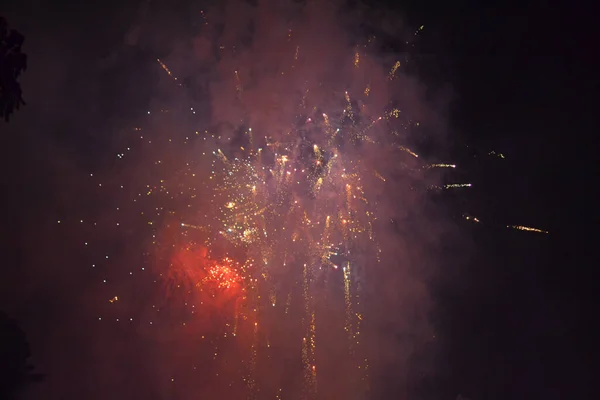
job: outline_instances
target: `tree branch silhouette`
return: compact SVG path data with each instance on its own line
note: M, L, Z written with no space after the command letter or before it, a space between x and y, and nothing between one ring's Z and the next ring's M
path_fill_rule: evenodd
M24 41L24 36L15 30L9 28L5 19L0 16L0 117L8 122L14 111L19 109L21 105L25 105L22 95L22 90L18 79L22 71L26 70L27 62L27 55L21 52L21 48Z

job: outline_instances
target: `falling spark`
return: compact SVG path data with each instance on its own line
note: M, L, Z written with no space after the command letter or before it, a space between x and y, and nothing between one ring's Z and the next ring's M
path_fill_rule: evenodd
M437 164L430 164L424 167L424 169L443 168L456 168L456 165L454 164L447 164L439 163Z
M518 230L532 232L548 234L550 232L536 228L519 225L509 225L506 227Z
M480 221L478 218L468 215L464 215L462 216L466 219L464 220L471 221L477 223L481 222Z
M176 82L180 87L182 85L178 83L177 83L178 79L178 78L174 76L168 67L159 59L157 59L157 61L161 67L168 75L170 77Z
M472 184L468 183L457 183L453 184L448 184L443 186L444 189L461 188L472 187Z
M394 78L397 71L400 67L401 65L400 61L396 61L389 73L389 80L395 79Z
M420 157L419 156L419 155L415 153L415 152L404 146L398 146L398 149L407 153L411 155L416 158Z

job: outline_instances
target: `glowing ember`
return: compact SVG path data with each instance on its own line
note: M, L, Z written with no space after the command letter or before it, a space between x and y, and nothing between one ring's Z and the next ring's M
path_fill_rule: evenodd
M205 284L211 283L222 289L229 289L241 282L242 278L235 269L235 263L229 258L224 258L221 262L217 262L210 266L207 271L208 275L201 281Z

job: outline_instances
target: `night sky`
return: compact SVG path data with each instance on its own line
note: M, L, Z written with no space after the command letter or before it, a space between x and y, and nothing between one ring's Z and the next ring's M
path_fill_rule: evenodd
M349 31L352 40L370 33L386 40L377 53L388 71L396 58L408 59L402 106L424 125L420 133L407 136L408 145L429 161L457 164L455 171L434 176L438 184L469 182L472 188L429 193L424 197L401 195L402 181L385 205L387 229L392 233L382 243L408 270L387 267L386 276L372 277L374 297L365 311L369 352L373 355L369 393L351 397L344 374L333 375L315 398L384 399L533 399L592 398L593 266L589 252L591 167L590 158L594 135L589 98L596 87L591 79L590 28L576 12L534 4L512 8L506 4L476 5L457 1L444 5L431 2L372 3L363 14L350 11L338 19L317 14L315 27L334 26L329 37L305 38L317 49L332 49L338 33ZM2 231L4 260L0 274L0 309L16 319L31 343L31 361L46 379L25 389L22 398L77 399L163 399L214 398L247 398L239 392L222 392L211 368L234 376L227 363L213 367L193 331L189 334L128 328L126 324L105 321L111 316L108 293L88 266L92 257L79 244L83 239L102 243L101 251L122 255L121 263L137 264L143 240L136 232L81 230L78 220L110 221L122 198L101 190L89 176L97 172L108 186L145 179L150 158L166 154L161 148L141 153L129 167L120 167L114 156L131 143L133 127L142 126L153 132L191 132L202 129L202 121L231 121L223 98L215 96L214 75L226 63L213 63L217 68L202 67L201 12L211 7L194 1L69 4L54 5L44 1L23 1L0 6L0 15L24 35L29 66L21 79L26 105L7 123L1 123L4 221ZM120 287L136 293L127 311L145 319L157 295L152 276ZM315 70L331 70L344 52L320 55L313 49ZM261 113L266 92L281 90L252 77L259 87L251 111L268 119ZM300 388L292 376L303 374L282 357L284 387ZM405 159L362 155L388 172ZM229 8L222 20L225 37L242 18ZM332 365L337 359L336 336L324 326L323 341L331 343ZM171 383L173 375L197 363L201 376L191 375ZM213 315L195 323L206 333L221 320ZM177 87L155 59L164 60L183 85ZM149 121L148 110L170 109L174 115ZM262 23L281 23L279 14L259 11ZM173 163L194 153L183 149L169 153ZM506 228L515 225L540 228L548 234ZM254 398L270 398L268 380L262 380L264 391ZM263 59L277 59L277 49L266 49ZM233 360L240 350L232 345L224 350ZM281 354L293 353L280 338ZM414 181L426 185L425 175L417 174ZM481 223L464 220L466 215L478 217ZM298 399L299 392L281 398Z

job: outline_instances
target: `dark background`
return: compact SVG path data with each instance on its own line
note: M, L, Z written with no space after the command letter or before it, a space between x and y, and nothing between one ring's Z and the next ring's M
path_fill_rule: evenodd
M473 398L558 398L570 396L585 398L591 397L593 353L591 320L593 285L590 280L592 264L587 247L592 219L586 201L591 174L587 145L592 143L590 63L592 59L587 19L577 8L528 3L518 5L489 3L478 5L459 2L422 11L424 16L431 15L434 29L424 32L423 41L440 50L442 69L450 70L459 95L452 118L457 137L481 147L506 153L508 161L474 162L475 170L472 205L481 209L473 215L486 215L497 221L528 221L533 226L545 227L552 233L545 237L502 230L488 229L473 232L478 250L464 272L463 291L453 288L439 292L448 294L448 311L440 313L441 323L452 333L446 348L448 352L449 384L466 379L471 392L464 394ZM440 13L432 17L434 9Z
M425 26L413 54L419 61L418 73L431 88L451 88L454 98L449 117L450 154L470 168L468 178L474 185L473 190L457 199L449 198L449 210L458 217L467 210L489 224L467 228L472 250L461 265L447 269L452 278L432 282L439 306L433 318L439 328L439 341L415 355L415 375L407 397L411 399L454 399L459 393L472 399L521 398L592 398L592 366L596 359L593 349L593 267L589 249L594 218L590 202L594 182L589 154L593 153L592 94L598 89L597 78L592 78L592 37L585 11L534 3L509 4L428 1L376 5L384 9L403 9L407 20ZM127 117L118 102L128 103L128 90L140 86L127 80L124 84L109 84L90 89L88 94L105 100L99 105L67 85L64 98L35 106L46 118L47 129L39 129L35 121L0 125L2 141L3 202L6 216L2 234L4 259L0 281L4 283L26 277L22 241L27 241L46 194L44 163L47 158L43 140L34 135L49 135L92 164L110 149L111 140L97 133ZM47 73L25 86L25 99L55 92L54 82L76 81L99 53L108 56L124 34L138 6L113 2L60 4L26 1L0 8L10 25L24 33L31 66L38 60L51 60L53 51L62 57L44 66ZM20 323L35 342L43 341L44 331L33 329L37 313L21 311L32 307L12 298L2 294L0 307L19 317ZM90 115L111 115L91 121L94 128L62 118L60 110L77 106L90 110ZM395 386L393 371L380 383L382 398L404 398ZM550 231L545 235L502 229L514 223L537 227ZM123 65L103 78L107 84L132 75ZM418 373L419 359L435 359L436 370ZM506 155L505 160L484 156L491 149ZM147 106L142 101L125 111L134 114ZM141 80L156 72L150 68L138 72ZM148 55L129 55L138 62ZM36 127L27 132L22 126ZM144 99L137 93L130 98Z
M534 398L591 397L593 354L591 317L593 300L592 263L589 248L592 218L586 205L592 176L590 158L586 147L592 143L591 102L592 97L590 27L583 11L578 8L529 2L520 5L491 3L453 2L445 6L414 7L414 13L432 21L433 29L424 31L422 39L442 61L431 75L451 76L456 85L458 100L451 118L457 145L463 140L484 149L492 149L507 154L507 163L492 159L473 161L474 185L471 202L474 215L484 215L498 222L527 221L532 226L544 227L552 233L544 237L497 229L483 229L473 232L477 250L463 272L460 287L441 289L442 302L448 309L439 313L440 323L450 334L446 343L448 376L439 379L451 386L463 381L468 389L463 394L471 398Z

